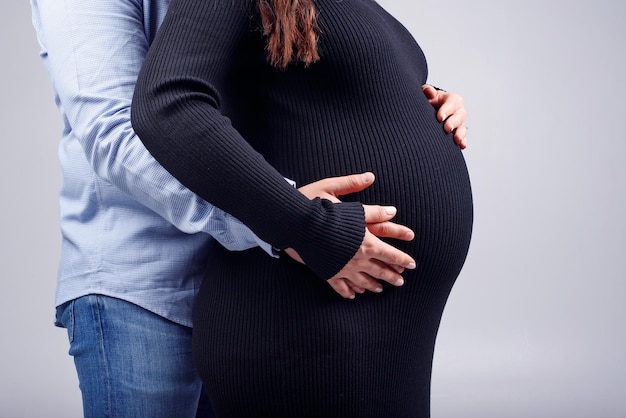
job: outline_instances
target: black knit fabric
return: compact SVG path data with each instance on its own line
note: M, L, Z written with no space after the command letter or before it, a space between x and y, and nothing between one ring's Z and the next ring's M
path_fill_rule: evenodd
M426 59L409 33L373 0L317 0L321 60L307 68L295 63L282 72L267 65L257 9L253 0L174 0L141 73L132 110L133 125L146 146L165 167L200 196L241 219L262 238L278 248L294 247L306 260L308 268L286 258L272 259L258 249L236 253L217 248L209 254L207 274L196 303L194 322L194 357L219 417L429 417L430 377L435 338L445 302L466 257L472 229L472 201L468 173L460 151L435 117L435 112L420 89L427 77ZM374 186L343 200L395 205L398 209L396 221L414 228L417 237L410 243L392 242L418 260L418 269L404 273L406 284L400 288L385 286L383 294L365 294L350 302L336 295L322 279L332 276L355 254L364 233L363 211L357 203L332 204L321 200L308 201L284 181L285 176L302 185L322 178L372 170L378 176Z

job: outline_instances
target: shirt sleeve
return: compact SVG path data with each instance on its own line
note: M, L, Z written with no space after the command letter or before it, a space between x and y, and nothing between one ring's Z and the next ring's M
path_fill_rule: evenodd
M333 276L355 255L366 233L363 206L356 202L334 204L327 200L310 200L284 182L282 177L242 136L233 126L229 118L221 112L222 94L227 94L229 76L238 70L237 60L251 52L245 48L250 35L250 19L255 1L239 1L173 0L162 27L155 39L138 80L132 112L133 124L143 142L159 162L184 184L199 195L239 218L261 238L279 249L294 248L309 267L325 280ZM218 176L221 182L211 182Z
M150 43L151 31L156 31L159 10L146 10L140 0L32 0L33 21L41 48L40 54L49 73L55 94L55 99L64 119L66 133L79 141L96 175L127 193L134 199L159 214L182 231L188 233L204 232L210 234L230 250L242 250L260 245L269 253L274 254L271 246L261 240L237 219L208 203L183 186L154 159L139 140L131 125L131 103L136 80ZM145 2L155 9L157 2Z

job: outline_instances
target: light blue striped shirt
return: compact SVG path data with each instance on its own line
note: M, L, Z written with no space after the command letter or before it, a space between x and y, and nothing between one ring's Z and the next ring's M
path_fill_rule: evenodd
M272 250L236 219L202 200L185 188L154 160L132 130L130 119L131 101L137 76L149 46L166 12L168 0L31 0L34 24L41 47L41 56L50 75L57 105L65 123L58 149L63 180L60 198L62 245L56 299L56 305L87 294L101 294L127 300L178 323L190 326L192 306L205 268L204 253L217 241L231 250L241 250L260 245L270 254Z

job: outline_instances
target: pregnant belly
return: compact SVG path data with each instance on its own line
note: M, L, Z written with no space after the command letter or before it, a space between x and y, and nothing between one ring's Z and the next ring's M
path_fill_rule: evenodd
M423 264L456 261L462 265L468 249L473 219L471 186L466 165L461 151L436 119L432 108L427 102L414 113L400 120L392 120L356 112L328 121L326 130L315 129L307 130L305 123L280 132L292 132L288 136L263 142L268 147L261 152L283 175L296 181L300 186L323 178L372 171L376 176L376 182L364 191L340 198L345 201L357 201L368 204L394 205L399 210L394 222L410 226L417 235L411 243L393 242Z
M462 153L450 137L437 132L431 139L419 139L384 150L379 150L371 161L375 162L372 169L376 173L377 181L372 187L355 197L365 203L391 204L397 207L398 213L394 221L409 226L415 231L416 237L411 243L403 247L422 263L439 260L455 258L462 262L465 258L470 240L473 218L473 207L470 180Z

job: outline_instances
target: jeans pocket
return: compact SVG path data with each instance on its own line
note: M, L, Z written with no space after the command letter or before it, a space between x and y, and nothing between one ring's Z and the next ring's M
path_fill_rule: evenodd
M70 344L74 341L74 299L57 307L56 320L55 325L67 329L68 337Z

